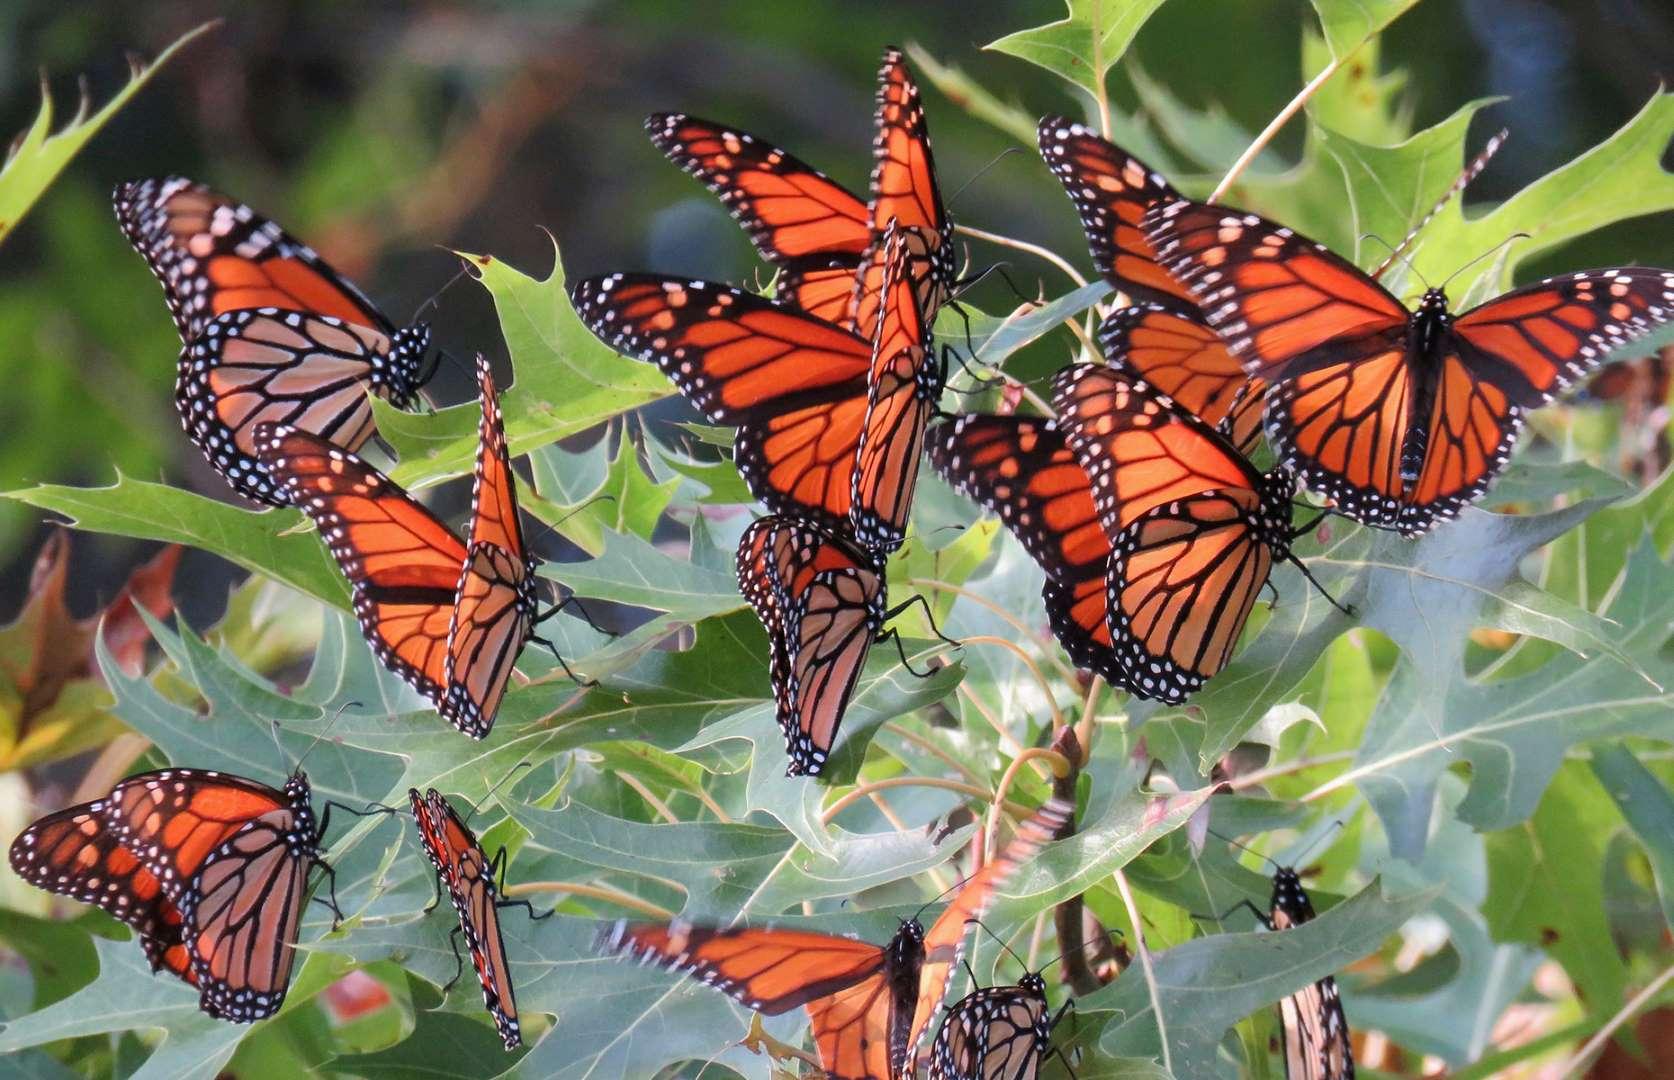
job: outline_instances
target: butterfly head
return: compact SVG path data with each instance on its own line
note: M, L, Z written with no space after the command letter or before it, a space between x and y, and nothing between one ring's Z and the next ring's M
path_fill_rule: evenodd
M1275 920L1283 925L1292 925L1312 919L1314 913L1311 902L1302 886L1299 874L1294 867L1280 866L1274 872L1271 907Z
M1417 310L1419 315L1450 321L1447 297L1442 287L1430 287L1421 296Z
M382 379L389 387L389 399L397 408L409 408L415 401L418 389L434 374L437 362L426 363L431 343L431 326L426 322L417 322L412 325L398 329L391 339L387 356L383 363Z
M1041 972L1031 971L1022 976L1018 983L1019 987L1030 994L1044 999L1046 995L1046 984Z

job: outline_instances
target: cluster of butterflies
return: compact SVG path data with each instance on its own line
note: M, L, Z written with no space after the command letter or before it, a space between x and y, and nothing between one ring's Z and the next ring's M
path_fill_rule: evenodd
M957 290L951 239L917 87L894 49L881 68L870 198L865 202L787 152L738 129L680 114L654 114L645 125L662 152L717 194L778 274L773 298L686 278L621 272L579 281L571 292L582 321L617 350L655 362L710 421L736 427L735 462L753 494L772 512L745 532L738 553L739 584L769 633L776 710L794 775L821 772L868 650L887 623L883 558L903 540L921 453L959 490L999 515L1041 567L1051 629L1077 665L1138 696L1179 704L1227 664L1274 563L1293 558L1292 502L1299 484L1326 496L1329 511L1413 538L1481 496L1507 459L1526 414L1629 342L1674 317L1674 272L1639 268L1590 271L1548 279L1454 316L1441 289L1428 289L1415 311L1348 262L1274 221L1186 199L1150 168L1082 125L1050 115L1038 125L1039 150L1078 210L1097 268L1131 303L1105 317L1097 339L1105 362L1072 364L1053 379L1054 417L940 413L948 354L933 347L929 327ZM1279 463L1264 474L1249 459L1264 431ZM1448 192L1444 204L1484 165L1497 139Z
M1455 316L1435 288L1411 311L1371 276L1277 222L1181 197L1161 176L1087 128L1055 116L1040 122L1040 151L1078 209L1098 269L1132 304L1107 316L1097 337L1104 362L1072 364L1053 379L1054 417L941 413L950 349L935 347L930 327L961 286L917 86L894 48L880 70L873 174L865 201L768 142L682 113L650 117L652 141L722 199L778 274L774 297L683 278L618 272L577 282L572 299L588 327L618 350L656 362L701 413L736 430L735 463L769 513L744 531L736 559L741 589L768 632L770 676L792 775L822 772L871 646L887 634L885 559L905 540L921 457L1006 524L1044 570L1048 619L1073 661L1138 696L1179 703L1227 664L1273 564L1290 558L1297 485L1324 495L1327 511L1415 537L1482 495L1507 459L1527 412L1674 315L1674 272L1630 267L1549 278ZM488 735L522 649L562 603L541 613L493 376L478 356L481 415L469 531L464 539L357 453L376 433L368 394L411 409L434 370L426 324L399 328L312 250L248 207L183 178L124 183L114 197L122 229L159 279L183 342L175 400L187 433L236 492L262 504L297 507L314 522L352 588L355 614L376 655L470 737ZM148 961L197 987L209 1015L246 1022L274 1014L285 998L303 906L332 806L317 818L300 769L279 789L221 772L172 768L126 779L103 798L42 817L13 842L10 862L27 881L100 907L134 927ZM883 946L810 931L622 922L602 933L599 947L684 971L766 1015L806 1008L823 1069L834 1078L904 1078L927 1062L932 1077L1033 1077L1051 1050L1052 1015L1038 971L1014 986L980 988L950 1008L928 1051L922 1050L967 935L1013 872L1070 822L1073 806L1053 799L959 890L927 931L915 916ZM522 1038L499 919L506 852L490 859L444 796L409 792L423 846L453 902L489 1009L509 1049ZM1347 1026L1330 978L1283 1003L1287 1071L1294 1077L1352 1077ZM1294 872L1281 867L1263 923L1280 930L1314 914ZM1279 463L1264 474L1248 458L1264 433Z
M334 883L332 868L323 860L323 843L333 808L365 813L332 801L316 816L309 780L299 767L280 789L222 771L168 768L126 778L102 798L54 812L32 823L10 846L9 863L25 882L100 908L133 928L153 971L165 969L199 990L201 1009L211 1017L248 1023L277 1014L286 997L311 870L321 868ZM508 1049L521 1044L520 1026L498 914L501 907L529 904L502 900L505 849L491 860L450 802L433 788L422 795L415 789L408 794L422 846L453 903L489 1011ZM342 917L333 894L329 900L335 923Z

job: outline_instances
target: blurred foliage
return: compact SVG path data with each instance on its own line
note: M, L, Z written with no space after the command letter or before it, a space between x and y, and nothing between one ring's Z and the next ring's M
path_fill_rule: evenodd
M1090 720L1079 832L1020 873L991 924L1033 962L1051 956L1049 908L1071 896L1151 955L1081 1001L1059 1032L1080 1077L1274 1075L1272 1002L1337 971L1354 1027L1388 1036L1362 1063L1389 1074L1508 1072L1561 1061L1669 965L1671 627L1674 475L1636 483L1646 444L1615 409L1579 400L1541 412L1486 506L1414 543L1331 520L1297 548L1352 621L1283 567L1237 661L1184 709L1129 701L1079 682L1045 632L1037 569L1006 532L926 475L910 542L889 561L892 602L922 592L955 651L914 611L897 620L907 642L871 656L824 782L786 778L769 696L764 632L738 596L730 565L749 499L716 443L653 367L614 356L579 325L562 289L566 274L645 267L730 281L758 279L748 246L714 201L659 158L638 127L645 111L683 107L769 136L858 190L867 175L872 71L885 42L911 43L955 219L1087 262L1073 214L1029 143L1039 113L1078 109L1201 196L1307 81L1333 71L1227 195L1371 264L1424 212L1486 133L1510 121L1513 139L1463 205L1452 203L1421 234L1402 293L1463 268L1453 295L1481 294L1554 268L1659 259L1674 246L1674 96L1658 91L1674 24L1657 4L1577 5L1568 14L1515 0L1231 5L1214 0L1076 0L1068 5L739 5L682 13L644 0L606 7L273 5L242 12L193 45L110 125L10 240L0 330L10 333L12 390L0 402L0 532L19 620L0 632L0 694L14 771L0 776L5 832L132 760L230 769L273 783L305 752L318 800L402 805L406 786L433 786L476 805L484 844L511 849L511 891L559 917L505 920L529 1050L500 1051L471 978L441 992L456 969L445 914L421 916L435 880L401 817L358 820L328 837L346 924L312 906L301 928L306 953L281 1016L248 1029L206 1019L189 987L149 973L122 929L99 913L47 922L63 906L5 877L0 939L23 959L0 975L0 1052L37 1075L681 1075L770 1076L770 1063L739 1046L748 1017L709 989L595 955L594 920L637 908L810 924L878 939L959 875L989 806L945 787L898 786L832 813L857 784L929 775L993 795L1019 750L1049 737L1054 714ZM611 638L568 614L545 624L569 664L601 684L578 687L547 653L529 649L490 739L470 745L373 660L349 615L340 575L296 514L237 506L176 429L169 395L177 346L157 290L110 220L104 194L116 178L169 171L211 181L280 216L401 318L433 296L443 349L509 360L508 435L527 460L543 570L628 632ZM39 106L24 71L92 69L101 98L124 84L123 47L159 49L204 18L194 3L163 3L140 32L120 7L28 5L1 16L0 70L20 129ZM975 265L1003 258L1023 291L1051 302L1029 313L997 274L972 292L970 327L949 312L937 333L1025 382L1051 373L1080 347L1062 325L1109 297L1023 252L972 241ZM418 414L378 410L402 479L450 514L463 509L475 403ZM1252 933L1248 915L1194 918L1266 899L1268 866L1202 830L1305 864L1321 919L1287 934ZM98 639L70 611L114 595L147 549L135 540L197 548L180 562L172 626L153 569ZM29 587L42 510L75 523L77 544L53 541ZM1021 972L989 939L971 958L984 983ZM962 375L944 407L980 408L994 396ZM1050 785L1024 767L1006 798L1032 805ZM466 378L443 364L436 401L466 399ZM764 1026L794 1044L806 1025L793 1013ZM1635 416L1663 427L1668 403L1651 395ZM1134 888L1139 926L1115 886L1119 870ZM37 767L95 745L98 758ZM1501 258L1470 262L1521 230ZM144 665L140 624L162 655ZM144 741L107 743L118 722Z

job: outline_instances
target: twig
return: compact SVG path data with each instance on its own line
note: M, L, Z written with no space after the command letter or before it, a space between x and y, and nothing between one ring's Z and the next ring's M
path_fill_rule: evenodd
M822 811L821 824L828 824L842 811L861 799L869 797L875 792L903 787L926 787L952 791L982 800L986 803L992 802L996 796L985 788L955 780L937 777L905 776L895 776L872 781L852 789ZM1015 816L1026 816L1029 812L1028 808L1014 803L1005 803L1005 810Z
M1064 725L1064 718L1055 700L1051 687L1038 666L1018 645L1004 638L986 635L974 635L963 638L963 644L984 644L1002 648L1014 654L1031 673L1041 689L1052 714L1054 730Z
M1164 1071L1169 1074L1173 1073L1169 1043L1159 992L1149 949L1147 945L1141 917L1125 875L1119 868L1113 874L1133 930L1135 949L1140 960L1156 1021L1161 1049L1161 1059Z
M1624 1023L1674 978L1674 965L1663 971L1642 990L1631 999L1600 1028L1575 1055L1564 1064L1557 1075L1567 1077L1580 1075L1583 1068Z
M659 798L639 779L622 770L614 770L616 777L639 794L655 812L667 822L673 824L679 823L679 819L667 805Z
M1069 775L1075 767L1070 759L1058 750L1041 747L1029 747L1018 753L1008 765L997 787L995 801L991 807L985 833L984 851L992 851L997 831L1001 806L1020 769L1027 763L1043 760L1048 762L1052 774L1055 778ZM1058 730L1067 730L1060 725Z
M508 897L516 897L538 893L555 892L600 900L639 911L655 918L666 920L672 919L676 913L658 905L627 893L604 886L582 883L551 881L534 881L508 885L505 891Z
M1361 48L1370 37L1369 36L1354 47L1330 62L1282 109L1234 163L1206 201L1210 203L1217 202L1286 124L1343 64Z
M1078 288L1086 285L1087 281L1068 262L1051 250L1029 242L960 224L955 226L955 232L1001 246L1013 248L1036 256L1052 264L1072 280Z

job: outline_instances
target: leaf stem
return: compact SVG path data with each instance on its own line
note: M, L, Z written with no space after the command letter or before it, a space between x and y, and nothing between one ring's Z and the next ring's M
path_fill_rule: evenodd
M902 775L875 780L859 786L846 793L821 812L821 824L829 824L842 811L861 799L868 797L874 792L903 787L926 787L952 791L990 803L994 802L995 794L980 786L946 778ZM1004 808L1013 815L1024 816L1029 813L1028 808L1012 803L1007 803Z
M1014 757L1000 779L985 829L984 853L992 850L998 827L1000 810L1005 796L1010 789L1020 769L1027 763L1042 760L1048 761L1053 777L1069 776L1075 766L1063 753L1044 747L1027 747Z
M631 774L619 769L614 771L617 778L632 789L661 817L667 822L673 824L679 823L679 819L668 805L651 791L648 786Z
M1662 972L1612 1016L1556 1074L1561 1077L1580 1076L1583 1068L1625 1022L1674 978L1674 965Z
M957 224L954 231L960 234L1034 255L1056 267L1072 280L1078 288L1085 286L1088 282L1074 267L1056 253L1040 245L962 224Z
M1023 636L1039 643L1045 648L1050 648L1051 643L1046 636L1030 628L1015 616L991 600L957 585L931 579L909 578L906 583L916 589L932 589L946 592L965 599L985 608L1013 627Z
M583 883L552 881L534 881L508 885L505 891L508 896L515 897L539 893L560 893L595 899L636 910L653 917L666 920L674 918L674 912L628 893L604 886Z
M1296 95L1252 142L1234 163L1206 201L1210 203L1218 202L1254 160L1261 153L1284 126L1306 103L1372 36L1368 35L1341 56L1335 57L1311 80Z
M1019 647L1013 642L996 636L984 635L973 635L963 639L963 644L979 644L990 645L1004 649L1014 654L1025 667L1030 671L1042 690L1052 714L1054 730L1063 726L1065 722L1063 714L1055 701L1052 689L1038 665Z
M1146 942L1142 920L1125 875L1120 868L1113 872L1118 891L1126 909L1134 935L1135 950L1140 960L1156 1021L1161 1049L1161 1059L1164 1071L1173 1074L1168 1036L1149 948Z

